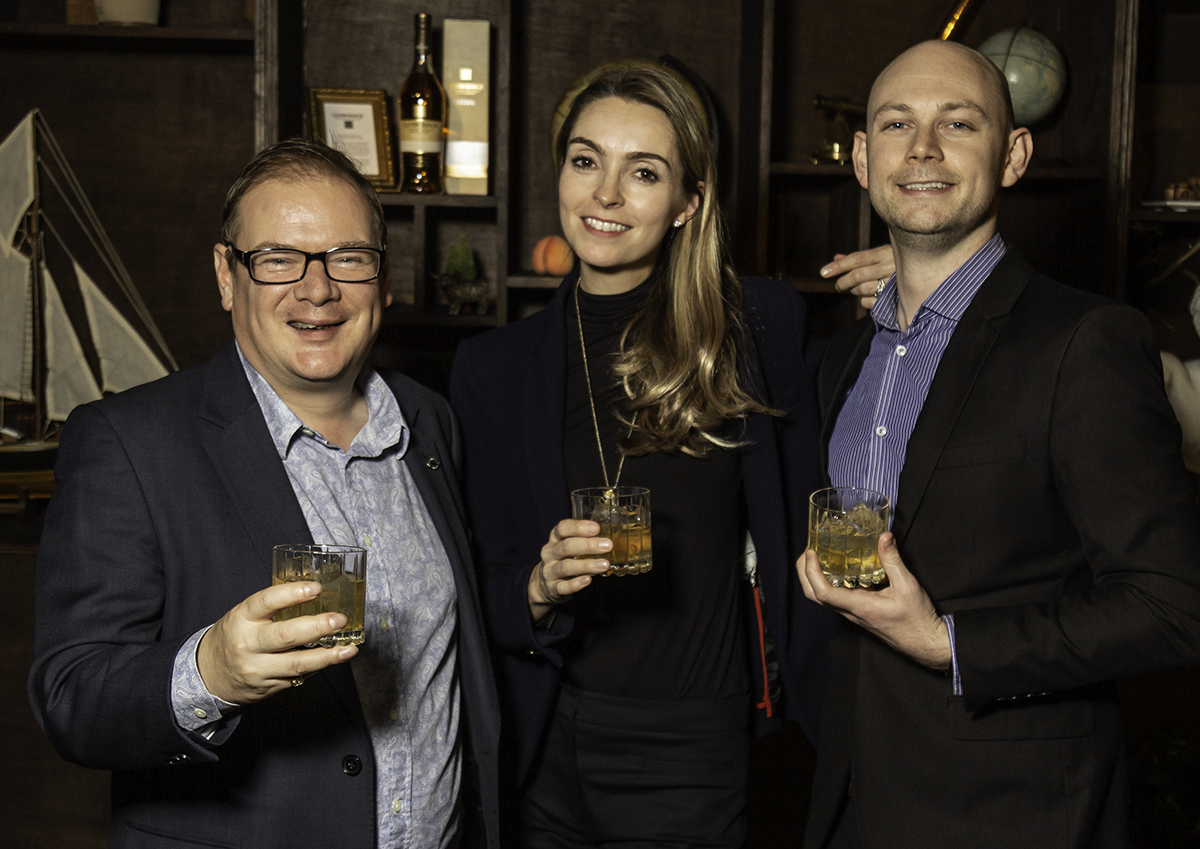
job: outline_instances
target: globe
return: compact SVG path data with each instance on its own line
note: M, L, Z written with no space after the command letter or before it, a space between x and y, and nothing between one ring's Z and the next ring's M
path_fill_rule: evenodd
M1047 37L1027 26L1001 31L987 39L977 50L992 61L1007 78L1013 103L1015 123L1018 127L1034 124L1049 115L1061 100L1066 88L1066 63L1061 53Z

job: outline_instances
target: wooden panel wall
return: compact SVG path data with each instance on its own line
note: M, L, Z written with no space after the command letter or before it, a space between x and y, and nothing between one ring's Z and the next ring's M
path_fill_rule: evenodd
M0 541L0 579L10 591L9 636L0 648L0 746L3 750L3 767L0 771L0 833L3 845L11 849L100 849L108 845L109 801L109 773L67 764L54 752L36 724L26 698L26 681L32 657L32 606L36 545ZM0 517L0 540L26 536L10 516Z
M253 58L251 41L221 45L155 40L115 47L110 40L87 41L8 35L0 45L0 78L19 83L0 87L0 135L6 135L30 109L41 109L127 269L181 365L206 360L229 335L229 318L219 306L210 247L217 241L224 193L253 153ZM204 4L182 0L169 6L185 26L227 26L237 21L248 30L243 0Z

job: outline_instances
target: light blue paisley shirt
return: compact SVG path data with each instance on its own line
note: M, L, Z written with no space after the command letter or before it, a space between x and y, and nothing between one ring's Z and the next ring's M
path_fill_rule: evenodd
M351 665L372 740L376 769L377 847L454 847L461 817L456 805L461 779L461 752L459 744L459 691L456 670L456 587L447 555L403 459L409 440L408 429L393 393L379 375L372 370L359 382L368 402L369 419L346 452L305 426L242 356L242 361L315 543L357 544L367 548L366 640ZM195 666L195 650L203 629L182 646L176 660L172 688L175 715L181 727L203 733L218 744L233 730L237 708L208 694Z

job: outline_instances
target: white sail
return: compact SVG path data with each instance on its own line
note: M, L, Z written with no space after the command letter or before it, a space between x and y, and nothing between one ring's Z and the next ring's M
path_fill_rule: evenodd
M47 369L46 382L46 417L52 421L64 421L74 407L101 398L101 393L85 357L79 340L72 326L58 291L48 270L43 264L42 271L45 298L44 311L45 316Z
M32 356L31 268L29 259L13 248L13 241L35 194L35 161L33 115L31 111L0 145L0 396L13 400L30 402L34 400L32 385Z
M27 210L34 200L35 192L35 160L33 111L21 122L0 145L0 234L3 238L0 248L6 255L12 251L13 239Z
M118 392L166 376L168 372L141 336L102 293L94 282L76 262L74 268L83 299L94 346L99 357L102 387L105 392Z
M16 401L31 402L35 400L32 388L33 352L31 301L31 267L29 259L15 251L0 252L0 396Z

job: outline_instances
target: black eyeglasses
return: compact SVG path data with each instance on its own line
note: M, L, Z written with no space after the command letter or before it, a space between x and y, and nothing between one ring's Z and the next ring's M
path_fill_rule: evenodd
M310 252L288 249L266 249L243 252L229 245L232 255L246 267L252 280L258 283L271 285L295 283L303 278L310 262L321 261L327 277L334 282L352 283L369 282L378 279L385 251L373 248L336 248L321 252Z

